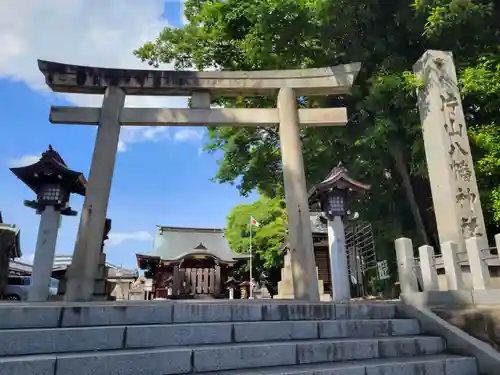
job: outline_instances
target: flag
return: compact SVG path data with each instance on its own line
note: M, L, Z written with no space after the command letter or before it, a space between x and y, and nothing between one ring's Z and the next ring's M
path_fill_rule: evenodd
M251 225L259 227L260 225L259 221L258 223L257 221L252 215L251 217Z

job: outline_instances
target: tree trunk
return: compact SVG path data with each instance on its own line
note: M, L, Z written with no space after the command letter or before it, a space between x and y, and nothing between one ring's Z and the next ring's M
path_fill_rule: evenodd
M398 147L391 147L390 150L395 162L396 168L402 179L403 185L410 207L415 223L417 230L417 232L421 237L423 244L430 244L430 242L422 218L415 196L414 190L411 182L409 173L400 148Z

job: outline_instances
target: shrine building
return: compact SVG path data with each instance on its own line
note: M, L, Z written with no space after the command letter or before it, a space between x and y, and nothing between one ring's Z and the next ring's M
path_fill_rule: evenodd
M226 293L224 283L228 277L229 270L239 261L246 261L249 257L245 254L237 254L230 249L223 229L205 228L193 228L158 226L156 232L153 251L148 254L136 254L139 269L144 270L146 277L154 279L150 298L224 298Z

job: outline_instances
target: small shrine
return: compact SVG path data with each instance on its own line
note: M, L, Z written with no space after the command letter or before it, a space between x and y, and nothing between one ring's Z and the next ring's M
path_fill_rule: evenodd
M155 238L155 245L153 251L149 254L136 254L138 267L145 272L145 276L153 280L151 298L224 298L229 296L225 286L225 282L228 278L230 269L238 262L247 260L248 256L244 254L237 254L230 249L223 229L203 228L189 228L158 226Z

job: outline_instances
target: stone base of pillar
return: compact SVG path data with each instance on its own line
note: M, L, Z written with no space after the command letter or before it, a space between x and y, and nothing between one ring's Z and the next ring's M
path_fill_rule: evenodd
M273 297L273 299L294 299L293 279L292 272L291 263L291 259L289 253L286 253L284 259L284 266L281 270L281 280L278 284L278 294ZM318 279L318 287L321 300L324 300L324 296L331 297L324 293L324 285L323 281ZM318 270L316 267L316 273L318 276Z
M113 284L107 281L108 273L108 269L106 266L106 254L101 251L99 262L98 270L96 278L94 282L94 286L93 299L96 300L116 300L111 295L113 288Z
M108 268L106 266L106 254L102 252L99 260L98 271L94 283L94 289L93 296L92 300L101 301L112 301L116 299L111 295L113 288L113 283L107 281L108 272ZM60 281L57 298L54 299L58 300L63 300L66 290L67 281L67 277L70 266L69 266L64 276Z

